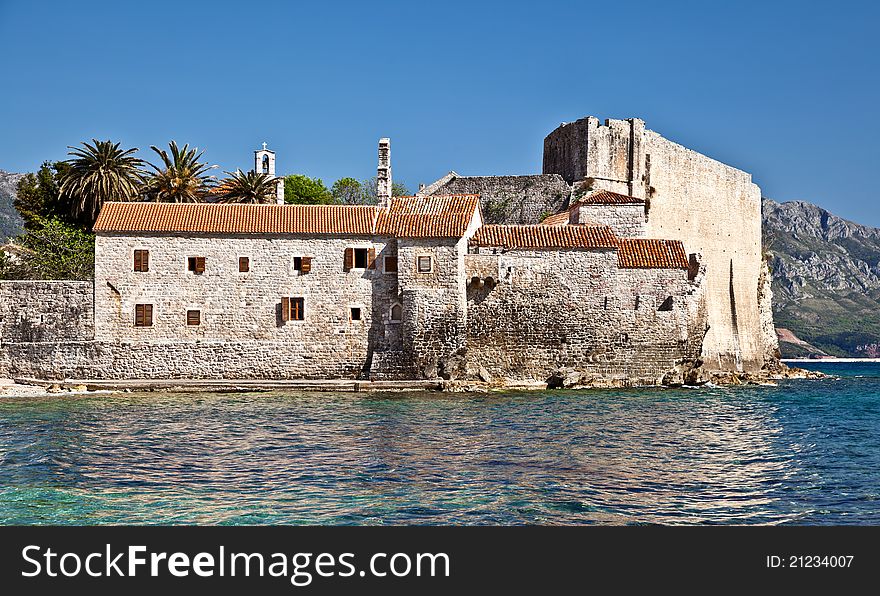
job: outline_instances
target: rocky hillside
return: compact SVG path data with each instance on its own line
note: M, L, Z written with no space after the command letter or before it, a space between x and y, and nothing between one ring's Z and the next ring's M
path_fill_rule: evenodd
M777 203L768 199L763 199L764 243L773 275L775 325L785 331L780 336L783 356L797 356L820 352L841 356L880 357L880 229L867 227L842 219L815 205L804 202Z
M23 174L10 173L0 170L0 245L8 238L14 236L20 233L22 228L22 221L13 205L17 185Z

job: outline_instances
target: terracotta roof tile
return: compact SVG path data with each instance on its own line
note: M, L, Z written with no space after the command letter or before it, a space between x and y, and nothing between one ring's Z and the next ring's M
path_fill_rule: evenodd
M554 214L547 217L542 221L538 225L551 226L567 225L570 220L570 215L568 211L560 213Z
M618 267L623 268L665 268L688 269L688 259L682 242L675 240L629 238L620 240L618 256Z
M579 204L592 205L614 205L637 204L644 204L646 200L606 190L595 190L582 197L572 204L572 208Z
M333 234L372 235L377 208L372 206L327 205L219 204L204 203L186 204L131 202L105 203L94 226L96 232L190 232L258 234Z
M379 210L376 228L378 234L402 237L460 237L465 234L474 214L479 208L479 195L439 195L434 196L398 197L392 199L388 210Z
M587 249L616 248L618 241L609 226L587 226L573 225L567 226L485 225L478 230L470 242L474 245L512 248L552 249L557 248L582 248Z

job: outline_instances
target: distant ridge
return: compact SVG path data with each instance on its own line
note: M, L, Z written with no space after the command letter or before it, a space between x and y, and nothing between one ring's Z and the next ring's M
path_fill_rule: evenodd
M773 281L775 325L791 335L780 334L780 346L784 357L797 357L824 352L841 357L880 357L880 230L845 220L816 205L800 201L781 203L763 199L764 248L770 258Z
M13 205L16 194L17 183L25 174L11 173L0 170L0 243L6 242L9 238L18 235L22 230L22 220Z

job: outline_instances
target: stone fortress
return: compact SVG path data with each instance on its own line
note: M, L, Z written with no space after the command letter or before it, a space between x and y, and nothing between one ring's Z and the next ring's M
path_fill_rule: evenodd
M0 282L0 376L54 379L448 379L511 383L549 380L562 369L624 385L663 383L683 367L754 372L775 362L777 351L761 249L760 193L747 174L675 144L644 128L641 120L605 121L588 118L556 128L545 140L543 175L463 177L452 172L411 197L392 197L390 140L379 140L378 206L107 203L96 222L95 282ZM265 148L255 153L255 170L274 175L275 155Z

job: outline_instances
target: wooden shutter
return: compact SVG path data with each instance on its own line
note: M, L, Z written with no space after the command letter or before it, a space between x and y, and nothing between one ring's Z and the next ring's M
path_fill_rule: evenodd
M281 297L281 319L285 322L290 320L290 304L291 302L289 297Z
M375 265L376 253L375 248L370 247L368 251L367 265L369 269L375 269Z
M353 266L354 256L354 249L349 247L345 249L344 256L344 270L347 271L351 270Z
M196 257L196 261L195 272L198 273L203 273L205 270L205 257Z
M301 259L301 267L300 271L304 274L311 272L311 265L312 257L308 256L303 256Z
M144 326L152 326L153 321L152 317L153 313L153 306L147 303L144 307Z
M249 272L249 258L247 257L239 257L239 272Z
M398 258L395 256L386 256L384 260L384 271L387 273L394 273L398 272Z
M192 326L196 326L200 325L200 310L187 310L187 325Z
M142 251L138 250L134 250L134 272L138 272L142 271Z
M142 272L149 272L149 250L143 250L141 260Z
M135 307L135 326L144 326L144 305L138 303Z

